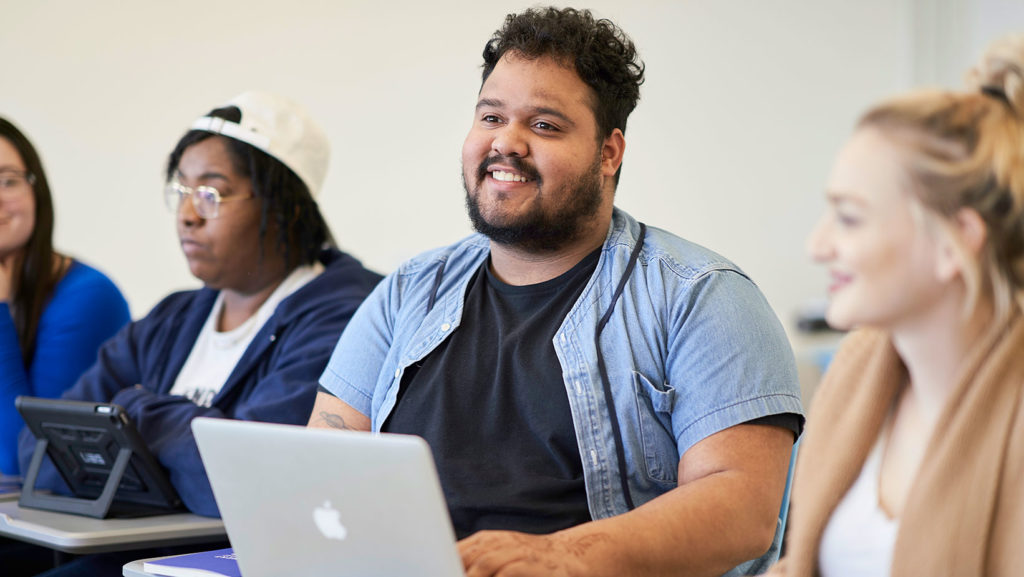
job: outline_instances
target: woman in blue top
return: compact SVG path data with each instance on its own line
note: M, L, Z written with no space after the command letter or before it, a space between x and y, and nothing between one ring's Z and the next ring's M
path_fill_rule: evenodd
M99 271L56 252L52 244L54 221L52 200L46 176L36 150L18 128L4 118L0 118L0 472L11 475L18 475L17 440L23 422L14 405L15 396L22 395L56 398L72 385L85 370L95 362L99 346L130 320L128 305L115 285Z

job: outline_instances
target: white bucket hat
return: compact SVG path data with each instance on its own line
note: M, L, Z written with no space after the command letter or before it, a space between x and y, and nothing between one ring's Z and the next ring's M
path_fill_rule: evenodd
M236 106L241 112L241 120L237 123L211 116L203 116L194 122L190 128L218 134L250 144L277 159L294 172L306 185L314 198L320 191L326 174L329 158L329 143L323 130L315 123L302 106L284 97L262 92L248 91L237 96L223 106Z

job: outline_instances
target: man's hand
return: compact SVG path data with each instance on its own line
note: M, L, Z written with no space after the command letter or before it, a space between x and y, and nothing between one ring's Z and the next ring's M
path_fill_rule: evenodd
M467 577L525 577L529 576L570 577L590 574L585 565L586 553L593 548L602 546L610 541L610 537L602 534L592 534L576 538L559 533L548 535L535 535L506 531L481 531L459 542L458 549L463 562Z

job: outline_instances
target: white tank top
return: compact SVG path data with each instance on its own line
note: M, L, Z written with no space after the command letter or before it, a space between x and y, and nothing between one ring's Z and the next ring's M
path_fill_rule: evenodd
M880 506L878 493L881 462L887 434L883 431L879 436L857 479L837 506L825 528L820 545L818 563L822 577L881 577L890 575L893 550L899 523L898 519L890 519Z

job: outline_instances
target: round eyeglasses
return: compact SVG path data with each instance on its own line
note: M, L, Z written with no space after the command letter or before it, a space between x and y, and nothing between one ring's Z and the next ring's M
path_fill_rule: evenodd
M26 171L15 171L7 170L0 173L0 197L7 198L11 198L16 197L36 184L34 175Z
M252 196L244 196L224 198L216 188L209 186L199 186L194 188L183 185L178 180L172 180L165 185L164 193L165 203L170 211L177 215L183 198L187 196L191 197L192 205L199 217L205 219L213 219L219 216L221 203L237 200L243 200L253 198Z

